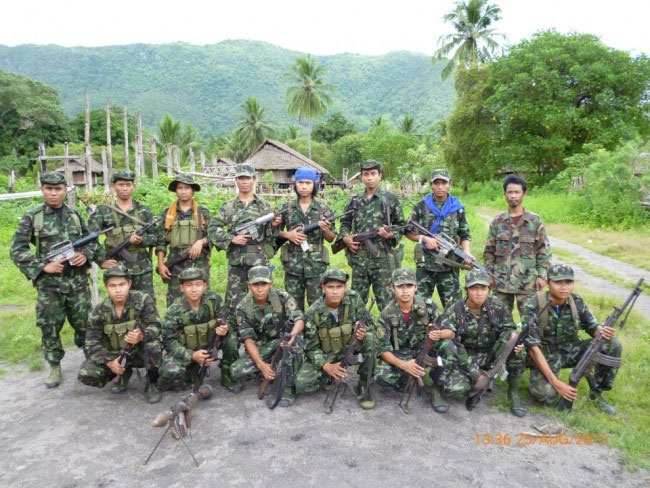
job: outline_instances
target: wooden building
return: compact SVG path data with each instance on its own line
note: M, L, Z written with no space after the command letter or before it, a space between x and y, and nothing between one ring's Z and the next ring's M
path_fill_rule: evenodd
M69 159L69 164L73 177L73 184L76 186L86 186L86 166L87 156L82 156L80 157L74 157ZM103 178L103 166L91 157L90 160L93 186L98 185L98 177ZM56 169L55 171L65 174L65 165ZM103 180L99 183L103 184Z

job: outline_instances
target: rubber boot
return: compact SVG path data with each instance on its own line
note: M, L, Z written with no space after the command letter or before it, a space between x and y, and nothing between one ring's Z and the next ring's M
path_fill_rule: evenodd
M609 415L614 415L617 413L616 409L605 400L602 396L602 392L596 390L592 390L590 394L590 400L596 401L598 408L604 412Z
M370 391L370 389L366 386L360 385L356 386L354 392L357 398L362 409L367 410L373 409L375 407L375 403Z
M443 413L447 412L449 407L447 402L444 397L441 387L437 385L433 385L432 392L431 401L433 409L438 413Z
M147 391L147 402L151 404L160 402L162 397L162 394L158 388L156 383L149 383Z
M521 375L514 375L510 374L507 379L508 385L508 397L510 401L510 409L512 414L518 417L523 417L526 415L527 411L523 404L518 395L521 379Z
M45 386L48 388L55 388L59 386L62 380L62 373L60 363L49 363L50 367L50 373L45 382Z
M111 389L111 394L118 394L122 393L127 390L130 378L132 374L132 368L128 368L124 374L120 376L118 383L113 385Z
M277 406L284 407L289 407L293 405L295 401L295 396L294 387L287 386L289 387L285 387L282 398Z

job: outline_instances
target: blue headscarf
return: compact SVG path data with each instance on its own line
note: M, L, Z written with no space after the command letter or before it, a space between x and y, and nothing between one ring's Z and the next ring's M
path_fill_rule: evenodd
M452 195L448 195L441 209L435 203L433 193L431 193L425 196L424 201L427 207L436 217L430 228L430 232L435 234L444 218L465 207L462 203Z
M294 177L295 181L306 180L310 180L316 183L320 180L320 176L314 169L307 167L301 167L296 170Z

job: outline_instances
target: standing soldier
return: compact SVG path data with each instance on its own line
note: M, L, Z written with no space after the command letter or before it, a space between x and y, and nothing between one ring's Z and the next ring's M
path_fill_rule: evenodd
M158 374L162 356L162 345L160 337L160 321L152 295L131 289L130 270L121 264L116 264L105 271L103 280L109 297L94 307L90 315L86 336L86 345L90 358L83 363L78 374L78 380L87 385L101 388L118 375L120 380L111 390L115 395L126 391L133 368L146 367L148 380L147 395L147 403L158 403L161 399L161 394L157 387ZM120 364L122 359L126 359L125 365ZM128 346L128 352L122 356Z
M483 255L483 259L487 270L502 282L495 286L495 294L512 312L516 300L520 315L524 305L534 292L542 290L546 285L547 270L552 257L550 245L541 218L537 215L524 209L523 204L527 189L525 179L515 175L509 175L505 180L503 186L506 200L509 206L508 210L494 219L490 225Z
M177 200L161 214L164 226L159 236L157 248L158 266L158 272L163 280L168 284L167 299L167 307L171 306L175 299L182 295L179 285L179 275L185 269L192 267L197 267L203 270L209 287L209 270L210 248L207 236L207 230L210 219L210 211L205 207L198 204L194 198L194 193L200 191L200 185L194 182L192 176L179 174L169 185L168 189L177 194ZM170 269L165 263L164 258L167 253L169 247L168 261L173 260L177 262Z
M245 295L247 291L246 285L248 271L255 266L266 266L275 253L274 230L280 224L281 216L276 216L270 225L264 224L257 229L259 235L257 239L253 239L249 234L238 235L234 232L240 223L249 219L256 219L272 212L272 206L255 193L255 170L251 164L238 164L235 168L235 181L239 192L237 196L223 204L210 224L209 233L210 243L220 250L226 251L229 266L225 302L231 315L229 323L234 324L234 314L236 305Z
M318 192L318 182L321 178L316 171L311 168L299 168L295 174L294 190L298 196L297 200L289 202L286 206L287 212L283 214L280 229L288 229L279 233L279 237L291 241L281 246L281 259L285 273L284 281L286 290L294 299L300 309L304 311L305 292L309 306L320 296L319 280L329 263L328 249L323 244L324 238L330 243L336 238L332 211L324 201L314 198ZM301 227L315 222L318 222L319 229L308 234L303 234Z
M108 233L104 242L105 249L101 250L98 258L103 269L107 269L121 262L128 270L131 283L131 290L136 290L149 294L154 301L156 300L153 283L153 274L151 254L149 249L156 246L158 235L157 229L152 226L140 236L134 233L153 221L153 215L149 207L133 199L135 174L127 169L115 172L111 179L111 187L116 197L115 202L110 205L99 205L94 213L90 215L88 226L91 231L97 231L113 226L113 230ZM108 260L106 254L128 237L131 245L125 250L133 256L128 260L118 255Z
M403 391L410 375L417 378L426 375L423 367L415 363L415 359L423 345L428 325L436 320L437 312L437 307L430 297L425 298L416 293L418 289L416 274L410 269L401 268L393 271L391 281L391 288L394 298L381 312L376 330L378 345L377 350L380 358L375 373L375 377L379 385ZM430 334L433 340L433 330Z
M347 273L339 269L328 269L321 278L321 288L323 295L310 306L306 314L305 347L306 361L296 378L296 386L298 393L314 393L336 380L346 380L347 372L340 364L356 324L366 315L365 305L358 292L352 290L346 291ZM359 382L354 391L361 407L366 410L374 408L375 404L369 389L373 374L375 355L374 344L375 338L371 321L368 320L366 329L359 329L356 336L360 343L360 349L363 359L358 368Z
M358 292L364 305L367 301L371 284L380 311L391 300L390 281L392 271L400 267L403 254L403 245L399 244L402 235L401 231L389 232L385 226L406 224L402 209L397 195L380 188L382 176L382 164L374 159L361 163L361 177L366 190L351 198L345 211L353 209L353 213L342 217L339 236L347 247L346 253L352 270L352 289ZM380 229L377 237L370 240L379 251L379 255L374 256L363 245L353 240L355 234Z
M444 169L436 169L431 173L430 184L432 192L414 206L411 216L412 220L434 233L443 233L456 241L465 253L471 256L470 249L471 237L464 207L461 202L448 192L451 188L450 173ZM439 254L439 244L436 239L428 236L409 232L407 236L410 240L418 242L414 248L414 258L417 268L417 279L421 295L428 298L432 296L436 287L443 307L450 302L461 298L461 293L459 281L459 268L463 264L446 258Z
M94 241L78 250L70 260L46 262L45 257L53 245L66 240L75 241L88 233L87 227L79 212L64 204L66 192L65 178L62 174L55 172L46 172L40 179L44 201L23 215L13 239L10 251L11 258L19 269L33 284L37 290L36 315L36 324L41 330L44 355L50 366L50 373L44 384L49 388L54 388L60 385L62 377L60 363L65 353L61 343L60 332L66 318L74 330L74 342L79 348L83 348L88 315L91 309L91 301L87 273L89 261L94 260L98 250L98 244ZM30 249L30 243L35 245L35 255Z
M294 320L289 343L293 372L278 405L282 407L290 407L295 401L295 388L293 380L302 362L301 345L296 343L297 336L304 330L303 314L297 307L295 301L288 293L274 288L270 269L266 266L254 266L248 272L247 285L250 291L236 307L237 326L240 340L244 345L248 357L242 357L232 365L233 376L239 381L261 375L266 381L273 381L279 372L272 369L270 364L272 357L282 341L286 322L290 319Z
M594 338L603 333L605 340L601 353L605 355L620 358L622 354L622 345L615 336L615 329L611 327L601 327L598 321L593 315L580 295L573 293L574 281L573 268L563 264L554 264L548 268L549 291L539 291L525 305L522 314L522 323L528 323L534 317L549 303L537 321L537 327L532 327L524 341L532 360L529 390L535 399L549 406L555 404L558 398L558 394L567 400L574 401L577 396L577 390L557 377L561 369L574 367L583 355L591 339L580 340L578 333L581 329ZM597 364L592 373L586 376L591 390L590 399L595 400L599 408L607 414L614 415L617 410L602 397L602 391L611 390L619 368Z

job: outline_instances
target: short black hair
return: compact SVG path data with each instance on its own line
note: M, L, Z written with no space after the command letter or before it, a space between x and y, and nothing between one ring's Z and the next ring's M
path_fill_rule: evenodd
M319 182L314 182L312 193L312 197L314 197L318 194L319 188ZM293 187L294 191L299 198L300 195L298 194L297 187L297 182L294 182Z
M505 193L509 184L516 184L521 186L524 193L527 191L527 186L526 182L523 177L518 175L510 174L505 179L503 183L504 194Z

